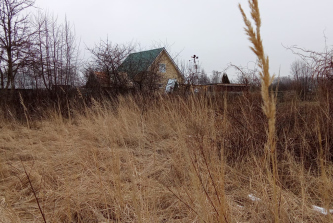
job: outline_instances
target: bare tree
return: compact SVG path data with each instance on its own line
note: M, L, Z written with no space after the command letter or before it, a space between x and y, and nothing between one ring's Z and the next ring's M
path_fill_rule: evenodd
M92 48L88 48L88 50L92 55L92 59L89 65L90 69L94 70L94 73L90 72L91 75L95 75L99 73L104 76L106 76L107 82L109 87L112 87L117 90L128 86L128 78L119 72L118 73L118 68L126 57L132 52L134 51L134 46L130 44L128 45L112 44L108 39L105 41L102 40Z
M237 79L237 83L241 84L248 85L252 88L258 88L261 84L261 82L259 76L259 70L256 62L252 68L249 67L249 65L245 66L238 66L231 63L227 65L227 66L224 70L225 73L228 69L233 68L235 71L236 69Z
M185 84L190 85L197 85L198 83L200 72L196 71L198 70L198 65L196 64L194 64L189 61L188 62L182 61L180 64L180 69L182 73L184 76L184 80Z
M7 80L6 66L3 65L4 61L1 59L0 58L0 80L1 89L4 89L5 80ZM0 51L0 57L1 58L3 57L4 51L2 48Z
M144 62L139 60L135 62L134 66L137 67L131 72L136 73L136 75L132 77L134 82L137 86L139 91L144 92L153 92L157 90L161 87L160 85L162 80L160 62L161 62L161 58L156 58L153 63L149 66L149 69L144 71L138 72L136 71L140 70L138 66L139 65Z
M202 69L200 74L199 75L198 80L198 84L204 85L212 83L211 82L209 78L204 69Z
M212 83L216 83L214 84L218 83L221 83L221 72L214 70L213 69L212 76Z
M26 65L29 58L29 54L31 47L31 39L33 34L31 31L29 21L29 14L23 15L23 12L28 8L32 7L36 1L33 0L0 0L0 46L1 54L0 52L1 70L1 87L7 89L11 86L11 89L15 89L15 78L20 69Z
M306 66L312 70L312 76L318 78L323 78L328 79L333 82L333 48L329 48L326 44L326 40L325 43L325 50L322 52L318 52L299 47L295 46L290 47L286 48L292 51L291 52L299 56L302 61L306 64Z
M289 76L281 76L283 77L278 77L273 81L272 86L271 85L272 90L277 91L291 91L295 89L295 83L293 79Z
M78 62L78 44L76 43L76 39L75 30L73 26L69 22L65 17L65 22L63 28L64 58L64 64L62 67L61 85L62 84L74 86L77 83L78 79L78 71L77 73L78 67L77 68Z
M300 97L304 100L311 91L313 91L314 83L312 71L312 69L303 61L297 60L299 61L294 61L291 66L291 74L293 77L293 82L294 88Z
M55 86L75 86L78 79L79 79L78 68L78 56L79 49L76 39L74 29L66 19L65 20L64 24L59 24L56 17L45 14L39 13L34 18L32 23L35 31L33 48L32 53L33 61L30 65L31 73L32 73L31 77L34 81L35 88L43 87L50 90Z

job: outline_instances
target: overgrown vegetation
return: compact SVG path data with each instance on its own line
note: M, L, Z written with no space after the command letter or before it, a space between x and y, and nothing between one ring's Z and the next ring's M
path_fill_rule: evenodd
M331 92L327 90L316 91L311 99L295 97L281 102L276 102L276 97L269 87L274 79L269 73L268 58L265 54L260 35L260 18L258 1L252 0L250 4L251 16L256 24L254 29L240 6L246 27L246 32L249 37L260 68L261 91L251 91L240 94L201 95L197 94L162 95L156 94L139 94L110 96L101 94L97 97L88 97L79 91L72 98L64 91L62 97L58 94L52 100L30 105L30 99L18 94L13 107L4 105L0 114L0 222L236 222L332 222L333 190L332 136L333 118Z
M36 194L47 222L106 222L110 221L131 222L190 222L194 221L213 222L238 222L247 221L251 222L274 221L274 208L276 204L272 198L273 193L270 178L264 167L266 135L265 131L266 119L262 113L260 95L252 93L241 96L210 98L196 96L185 98L176 96L151 98L141 97L120 97L117 102L110 103L105 101L101 103L94 101L92 107L84 109L84 113L74 110L70 119L62 117L57 109L50 109L43 120L30 120L30 130L25 122L11 121L1 119L2 133L0 137L1 153L1 215L4 222L43 222L32 188ZM313 210L311 206L332 207L332 159L331 155L332 141L332 114L326 112L329 106L324 100L322 103L294 101L277 105L277 169L280 177L276 183L278 189L278 214L281 222L329 222L329 217ZM261 199L256 201L250 199L249 194Z

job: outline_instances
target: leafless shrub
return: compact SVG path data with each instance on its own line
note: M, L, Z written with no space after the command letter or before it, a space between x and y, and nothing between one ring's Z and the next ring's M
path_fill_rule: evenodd
M28 88L44 88L51 90L56 86L70 87L77 86L81 80L78 72L79 54L78 56L79 47L76 39L74 27L65 19L64 24L59 24L58 19L54 16L45 13L37 12L32 23L35 29L33 53L31 56L32 58L29 68L31 74L31 81L33 84Z
M237 77L237 83L242 84L248 85L252 87L254 89L259 89L260 86L259 69L257 62L256 61L253 68L250 68L249 65L245 66L238 66L234 64L231 63L227 65L223 72L225 72L230 69L232 68L236 71Z
M100 42L93 47L88 49L92 56L92 60L90 63L90 70L101 73L101 75L105 75L106 81L105 86L110 87L116 89L126 88L128 85L128 78L121 74L118 69L121 64L128 55L134 51L134 46L131 44L126 45L116 44L112 44L108 39L105 41L101 40ZM89 75L93 75L91 72Z
M326 36L324 36L325 40L325 49L321 52L316 51L297 46L286 47L286 49L290 50L293 54L297 55L302 61L309 71L307 72L311 73L311 77L315 80L322 94L327 95L331 95L331 91L333 84L333 47L327 46L326 41Z
M30 53L32 45L32 38L34 34L29 22L29 14L23 14L26 10L34 5L35 1L33 0L4 0L0 2L0 57L1 65L0 69L1 79L1 88L6 89L10 88L15 90L16 84L16 79L18 74L22 69L30 61Z

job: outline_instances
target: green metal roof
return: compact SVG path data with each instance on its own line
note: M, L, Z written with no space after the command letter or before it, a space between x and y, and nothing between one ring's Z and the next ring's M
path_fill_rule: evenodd
M118 71L122 72L126 72L129 76L131 78L132 78L137 74L143 71L147 71L150 65L154 62L157 57L164 49L165 48L159 48L157 49L156 49L145 51L130 54L119 67Z

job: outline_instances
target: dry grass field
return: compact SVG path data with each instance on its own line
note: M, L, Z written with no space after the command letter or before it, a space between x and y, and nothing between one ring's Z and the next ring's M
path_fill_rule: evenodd
M265 169L265 157L264 148L266 140L265 128L266 122L261 110L261 100L256 93L249 93L242 96L211 98L196 96L184 98L180 97L160 97L147 99L142 97L122 97L116 102L95 102L83 112L73 110L70 118L64 118L55 110L47 111L47 118L30 122L30 129L24 121L1 119L0 150L0 222L44 222L43 216L47 222L274 222L274 209L277 205L280 222L332 222L332 216L323 214L313 209L313 205L332 208L333 186L333 167L329 159L331 142L332 122L325 109L320 103L303 103L295 101L277 105L277 135L278 173L277 186L278 204L272 199L273 189L269 174Z
M51 107L36 116L25 108L25 102L21 99L24 115L19 116L3 105L0 114L0 222L71 222L75 223L92 222L100 223L113 222L224 222L228 223L247 222L333 222L333 166L332 162L333 134L333 122L331 91L319 92L315 100L306 102L295 99L276 103L275 96L268 91L273 79L269 72L269 64L263 48L260 33L260 16L257 0L251 0L250 6L254 29L242 9L246 30L261 69L260 76L262 83L261 92L246 92L241 95L221 95L217 97L190 95L121 96L110 100L93 101L89 106L84 104L80 107L72 106L71 102ZM35 111L43 110L36 107Z

